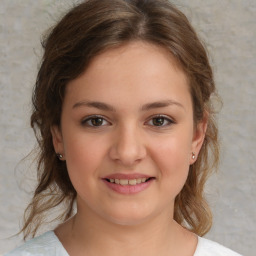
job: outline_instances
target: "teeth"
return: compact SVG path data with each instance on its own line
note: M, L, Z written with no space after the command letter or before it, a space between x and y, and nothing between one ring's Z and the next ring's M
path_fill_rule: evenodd
M136 185L137 184L136 179L132 179L134 180L129 180L129 185Z
M140 179L136 179L136 183L139 184L142 182L142 179L138 178Z
M133 185L131 186L138 184L140 184L146 182L147 178L140 178L136 179L130 179L132 180L124 179L110 179L109 181L112 183L123 185Z
M119 184L122 185L128 185L129 180L128 182L128 180L120 179L120 180Z

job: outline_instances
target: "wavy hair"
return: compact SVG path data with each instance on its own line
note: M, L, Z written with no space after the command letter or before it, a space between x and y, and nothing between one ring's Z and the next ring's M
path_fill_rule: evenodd
M60 125L60 120L66 85L85 71L93 58L105 50L120 46L131 41L139 40L160 46L168 50L187 76L193 104L194 121L197 125L204 117L206 112L208 116L208 125L204 142L196 161L190 168L187 180L182 190L175 199L174 214L174 219L180 224L199 235L204 235L210 229L212 222L212 215L204 196L204 186L208 176L217 165L219 160L218 131L215 124L213 107L211 103L211 95L216 93L212 70L204 47L185 15L167 0L87 0L70 10L51 30L42 42L44 52L33 93L33 111L31 117L31 125L34 130L39 146L37 175L38 181L33 197L24 214L24 224L22 230L25 239L30 235L34 237L39 227L43 223L47 212L57 206L65 203L65 210L58 216L63 220L68 219L72 214L73 205L76 198L76 192L69 178L65 162L57 160L52 141L51 129L52 125Z

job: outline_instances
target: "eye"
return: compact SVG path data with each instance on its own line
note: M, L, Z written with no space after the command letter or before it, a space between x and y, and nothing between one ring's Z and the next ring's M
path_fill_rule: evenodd
M110 124L104 117L100 116L89 116L91 117L87 117L87 118L81 121L82 125L93 127L98 127L105 126Z
M157 115L159 116L155 116L150 119L147 123L152 126L161 127L163 127L168 126L175 123L172 119L163 115Z

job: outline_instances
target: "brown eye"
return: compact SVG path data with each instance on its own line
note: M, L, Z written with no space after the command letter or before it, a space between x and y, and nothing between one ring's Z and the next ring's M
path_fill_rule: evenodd
M166 127L171 125L175 123L172 119L167 116L158 115L156 116L151 118L147 123L149 125L155 127Z
M152 119L154 127L155 126L162 126L165 122L165 118L163 117L157 117Z
M90 116L92 117L87 118L80 123L84 126L95 127L99 127L109 125L109 122L105 120L106 119L100 116Z
M102 125L104 120L102 119L104 118L100 118L96 117L98 118L92 118L91 120L91 124L94 126L101 126Z

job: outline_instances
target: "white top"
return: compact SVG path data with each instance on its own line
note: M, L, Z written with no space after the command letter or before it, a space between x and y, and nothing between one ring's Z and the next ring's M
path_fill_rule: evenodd
M48 231L42 235L32 239L27 242L14 250L4 255L5 256L63 256L69 256L69 255L53 231ZM198 237L198 244L194 256L241 256L241 255L217 243L204 238Z

